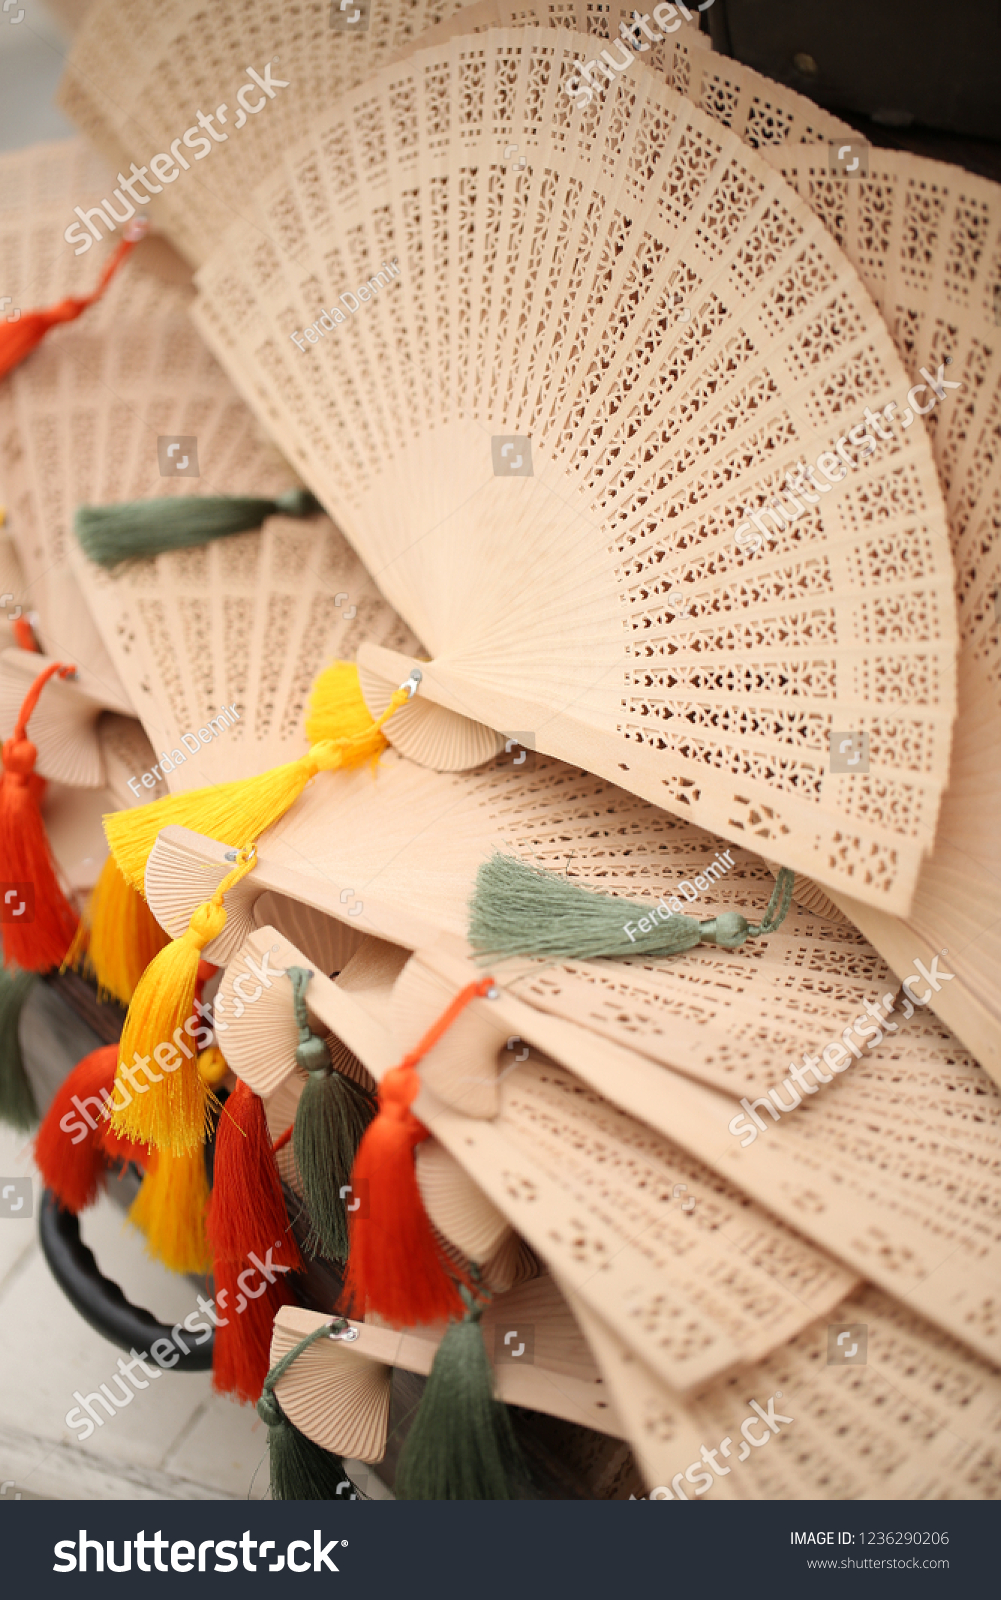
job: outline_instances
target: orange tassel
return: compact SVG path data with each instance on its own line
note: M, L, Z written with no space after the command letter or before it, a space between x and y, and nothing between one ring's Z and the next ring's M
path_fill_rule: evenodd
M252 1251L265 1260L270 1249L274 1263L300 1271L302 1262L289 1222L262 1101L241 1079L226 1101L217 1126L213 1170L213 1187L206 1232L217 1259L247 1265Z
M13 622L13 630L17 646L23 650L40 653L39 647L30 623L26 617L20 617Z
M55 673L64 678L76 672L74 667L53 662L36 678L23 702L13 734L2 746L3 775L0 784L0 881L32 888L33 907L22 887L21 896L26 905L25 923L12 920L2 925L4 963L39 973L60 966L73 940L78 920L59 886L39 804L39 779L34 770L38 750L27 737L27 724L36 707L43 686Z
M420 1196L413 1158L413 1148L430 1134L409 1109L422 1084L416 1066L472 1000L485 995L495 984L489 977L466 986L400 1065L386 1073L379 1086L379 1113L363 1135L352 1170L352 1185L356 1193L368 1195L367 1215L350 1214L350 1253L342 1303L355 1318L372 1311L401 1327L464 1317L467 1309L454 1282L455 1267L449 1263L435 1237Z
M240 1079L224 1105L217 1127L213 1171L213 1185L206 1231L214 1252L213 1273L217 1306L229 1323L216 1328L213 1358L213 1387L242 1401L256 1404L269 1368L273 1319L279 1307L293 1301L285 1269L300 1270L303 1263L289 1223L262 1100Z
M53 326L75 320L86 309L101 297L112 277L148 229L143 221L137 220L126 229L124 237L105 266L95 290L89 295L81 297L68 297L48 309L22 313L13 323L10 318L0 323L0 378L6 375L32 352Z
M243 1403L257 1404L270 1364L270 1349L274 1319L281 1306L293 1303L293 1295L280 1277L260 1295L248 1300L239 1288L240 1266L217 1261L214 1271L214 1286L217 1318L213 1354L213 1388L219 1393L232 1395Z
M111 1098L119 1048L114 1044L98 1048L80 1061L58 1089L35 1140L35 1159L45 1186L53 1192L62 1208L77 1213L94 1203L104 1184L107 1159L125 1162L136 1159L145 1164L149 1158L145 1149L115 1139L105 1119L105 1105Z

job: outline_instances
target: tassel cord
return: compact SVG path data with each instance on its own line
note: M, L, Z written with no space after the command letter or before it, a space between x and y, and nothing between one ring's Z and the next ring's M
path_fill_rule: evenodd
M795 875L790 869L782 868L777 875L775 886L767 908L760 924L756 926L749 926L747 932L749 938L764 936L773 932L780 926L788 912L791 902Z
M313 974L309 969L296 966L288 969L300 1042L296 1051L297 1065L308 1074L293 1123L293 1145L295 1160L302 1184L310 1231L304 1247L308 1253L341 1262L347 1258L349 1243L348 1218L344 1200L360 1140L376 1112L376 1098L333 1068L326 1042L310 1029L304 995Z
M261 1408L266 1396L277 1407L279 1403L273 1393L275 1387L297 1358L309 1347L320 1339L342 1331L349 1325L345 1318L336 1318L330 1323L323 1324L296 1344L268 1373L264 1381L261 1399L258 1403L258 1411L264 1421L275 1426Z
M0 378L6 375L32 352L52 327L76 319L103 295L111 279L148 229L141 219L131 223L126 235L114 251L102 271L96 288L91 294L79 297L68 297L46 309L27 312L17 323L0 329Z

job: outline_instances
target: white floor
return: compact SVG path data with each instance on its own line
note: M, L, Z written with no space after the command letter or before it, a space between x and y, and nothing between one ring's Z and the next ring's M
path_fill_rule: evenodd
M0 1482L5 1497L116 1499L266 1498L268 1494L267 1430L251 1407L241 1407L212 1393L210 1375L165 1372L81 1445L78 1432L64 1423L76 1389L84 1395L111 1381L120 1352L91 1330L66 1300L52 1278L37 1241L37 1209L41 1190L35 1177L33 1219L0 1219ZM146 1259L142 1238L125 1223L121 1208L106 1196L80 1220L82 1234L104 1272L122 1284L131 1300L171 1324L196 1308L196 1285ZM34 1173L29 1144L8 1129L0 1127L0 1179ZM361 1464L351 1463L352 1476L364 1493L384 1499L389 1493Z

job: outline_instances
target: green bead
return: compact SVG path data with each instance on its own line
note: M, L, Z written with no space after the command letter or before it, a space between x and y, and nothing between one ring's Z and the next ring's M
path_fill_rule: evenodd
M331 1071L329 1054L325 1041L316 1035L311 1035L296 1048L296 1060L301 1069L311 1073Z
M726 911L719 914L713 919L701 923L701 942L714 943L719 947L731 949L740 947L746 940L749 926L745 918L739 913Z

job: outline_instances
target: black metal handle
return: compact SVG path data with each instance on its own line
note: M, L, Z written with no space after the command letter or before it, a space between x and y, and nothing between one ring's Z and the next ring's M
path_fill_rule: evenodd
M79 1221L75 1214L60 1208L52 1191L47 1189L43 1193L39 1218L39 1235L43 1251L54 1278L77 1311L94 1330L122 1350L147 1352L157 1339L167 1339L179 1358L171 1370L202 1371L211 1370L214 1335L198 1345L189 1332L183 1339L174 1339L172 1327L162 1324L149 1312L130 1303L119 1286L102 1274L93 1253L81 1239Z

